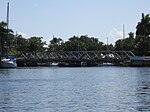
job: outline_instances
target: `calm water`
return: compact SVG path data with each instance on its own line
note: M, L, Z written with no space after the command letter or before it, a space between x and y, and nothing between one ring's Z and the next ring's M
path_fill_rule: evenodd
M102 67L80 68L50 68L29 68L7 69L0 69L0 112L149 112L150 110L150 68L139 68L117 67Z

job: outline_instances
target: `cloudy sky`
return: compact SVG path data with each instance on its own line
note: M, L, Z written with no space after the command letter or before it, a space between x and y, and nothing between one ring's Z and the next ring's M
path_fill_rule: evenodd
M118 39L123 38L122 34L123 28L123 23L125 26L125 30L126 36L130 32L135 32L137 23L140 21L141 15L143 13L147 14L150 13L150 0L0 0L0 21L6 21L6 8L7 2L10 2L10 23L9 27L15 31L21 34L25 37L38 36L42 36L47 41L51 40L54 35L65 40L75 35L77 36L86 35L93 37L99 38L99 40L105 43L109 38L109 43L114 43Z

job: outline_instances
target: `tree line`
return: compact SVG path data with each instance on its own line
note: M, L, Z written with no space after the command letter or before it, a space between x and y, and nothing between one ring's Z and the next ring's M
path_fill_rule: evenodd
M145 55L146 55L150 56L150 15L142 13L142 15L141 19L137 24L136 28L136 32L129 32L127 37L123 39L120 39L115 42L115 45L109 44L109 45L102 43L104 42L99 41L99 39L94 37L90 37L87 35L75 36L71 37L66 41L58 37L53 37L53 39L49 41L48 45L46 42L47 41L43 41L43 37L31 37L27 39L23 37L20 35L14 34L13 30L9 29L7 29L7 23L3 22L4 21L0 22L0 41L1 41L0 45L1 53L0 51L0 56L12 55L15 56L20 56L28 54L36 54L36 53L40 54L47 53L47 54L53 51L91 51L110 50L129 50L135 52L133 53L140 56Z

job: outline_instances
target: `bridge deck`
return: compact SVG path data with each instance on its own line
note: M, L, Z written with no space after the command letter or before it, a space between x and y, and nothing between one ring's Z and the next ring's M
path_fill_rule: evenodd
M87 63L93 64L100 63L112 63L117 64L123 62L130 59L128 58L134 56L136 56L130 51L56 51L48 54L38 54L40 53L32 54L26 54L21 57L17 58L17 62L19 66L23 66L27 65L31 66L38 65L38 63L43 64L45 65L46 63L51 62L65 63L76 64Z

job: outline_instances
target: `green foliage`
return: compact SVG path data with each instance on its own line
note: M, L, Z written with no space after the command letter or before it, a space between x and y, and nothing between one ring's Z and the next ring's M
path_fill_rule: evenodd
M102 50L103 46L103 43L98 40L99 39L92 37L88 37L87 35L83 35L79 37L78 36L74 36L68 39L69 40L64 43L58 44L57 44L59 47L60 48L56 50L67 51L91 51L98 50ZM53 47L57 46L55 44L50 44L49 46ZM54 37L53 40L55 39Z
M4 22L0 22L0 37L1 45L0 43L1 53L2 53L6 55L6 53L10 55L18 56L18 57L23 55L24 54L28 54L33 53L31 54L42 53L48 53L54 51L91 51L110 50L129 50L133 51L136 55L150 55L150 18L149 14L145 15L142 12L142 17L140 21L137 25L136 28L136 35L135 37L133 32L130 32L128 37L124 39L120 39L116 41L114 47L112 44L108 45L104 44L103 42L99 41L99 39L94 37L90 37L87 35L76 36L70 37L65 43L61 38L55 37L53 37L53 39L49 41L48 47L46 51L45 47L46 43L47 42L43 41L43 37L31 37L28 39L25 38L20 35L14 35L12 30L10 29L6 29L7 24Z
M40 51L40 53L44 52L44 45L47 45L45 44L47 43L42 41L43 37L32 37L27 40L28 42L28 52L33 53L39 53Z
M115 50L120 50L133 51L134 49L135 40L134 37L134 33L130 32L129 35L130 36L124 39L117 40L115 44Z
M140 36L146 36L150 35L150 18L149 14L145 15L143 14L145 13L142 13L142 17L140 23L139 21L136 27L137 31L136 29L136 35L138 36L142 35Z
M139 56L146 55L150 55L149 50L150 52L150 37L148 36L144 37L146 36L136 36L135 41L135 49L136 53L135 51L136 55L141 55Z
M12 38L13 33L12 35L13 31L10 29L5 28L7 27L7 23L6 23L2 21L1 23L0 21L0 43L1 55L2 57L7 55L10 53L8 52L10 41L9 43L9 38Z
M48 47L48 52L55 51L59 51L60 49L60 47L63 42L63 40L61 38L53 37L52 41L51 39L49 46L48 44L49 49Z
M1 50L1 56L12 55L16 56L20 56L24 54L33 53L44 53L45 51L44 45L47 45L45 44L47 43L42 41L43 37L32 37L28 39L23 38L21 35L14 35L12 30L10 29L6 29L7 24L4 22L0 22L0 38L1 42L0 46Z
M139 21L136 27L137 31L136 29L136 35L135 44L136 42L135 46L135 50L137 55L150 55L149 50L150 52L150 18L149 14L145 15L143 14L145 13L142 13L142 17L140 23Z

